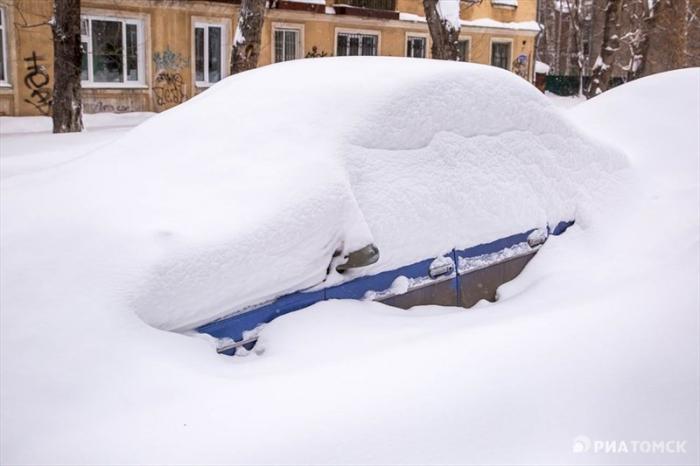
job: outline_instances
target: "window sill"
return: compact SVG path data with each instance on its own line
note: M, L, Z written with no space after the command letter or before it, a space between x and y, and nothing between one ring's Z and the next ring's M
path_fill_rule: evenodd
M0 82L0 89L12 89L12 84L11 84L7 82Z
M149 89L149 86L144 84L129 84L107 83L91 83L81 82L81 87L85 89Z
M219 82L214 83L200 82L196 82L195 85L196 88L206 89L211 87L218 83Z

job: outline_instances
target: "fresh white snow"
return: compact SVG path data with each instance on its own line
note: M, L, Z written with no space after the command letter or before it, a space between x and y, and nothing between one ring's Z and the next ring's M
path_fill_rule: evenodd
M18 175L45 170L84 156L117 139L131 128L151 117L154 113L140 112L117 114L113 113L87 114L83 116L85 129L81 134L72 133L57 135L52 135L52 122L50 117L0 117L0 180ZM70 146L70 150L66 150L66 146Z
M461 28L460 9L461 2L456 0L438 0L437 9L439 15L441 19L449 24L453 30L457 30Z
M540 24L535 21L505 22L496 20L492 18L477 18L479 19L467 20L462 19L459 23L461 27L490 28L515 30L539 32L541 28ZM399 20L411 22L420 22L425 23L426 21L425 17L413 13L399 12Z
M172 253L167 238L186 243L206 233L215 239L227 232L201 214L191 218L193 206L206 207L183 175L181 191L163 181L186 165L193 178L222 182L214 170L187 163L186 143L160 145L163 156L137 164L125 152L117 162L100 150L77 162L3 180L0 277L0 463L136 464L157 463L236 464L405 464L410 463L509 464L696 464L698 460L698 306L700 263L698 204L698 112L700 69L657 75L610 91L569 111L571 121L626 153L632 168L600 197L589 193L586 218L561 237L550 239L519 278L499 289L500 301L468 311L430 306L403 311L375 303L345 301L325 302L275 320L260 332L260 352L241 359L215 355L213 341L154 329L143 323L122 296L132 283L133 258L153 256L153 244L142 242L141 231L163 231L152 242L165 253ZM143 193L148 181L156 186L141 202L152 203L160 189L168 194L172 203L152 212L155 219L175 219L174 210L193 221L192 231L169 236L157 221L144 226L141 215L125 216L116 200L106 203L117 211L100 213L100 196L120 197L131 206L133 191ZM573 453L573 439L582 435L594 441L684 441L685 454ZM174 111L151 119L115 146L123 146L167 122L184 132ZM223 177L239 178L222 162L216 166ZM125 184L106 183L103 170ZM616 152L604 151L612 166L617 164ZM227 128L240 124L231 113ZM76 183L80 176L91 177L91 183ZM77 202L83 197L98 198L94 203ZM210 197L227 193L212 188ZM291 182L303 179L292 171ZM193 139L203 135L193 127ZM2 135L3 143L17 137ZM62 151L73 151L68 141Z
M295 61L228 78L187 103L152 118L92 155L4 186L3 219L10 225L22 226L29 211L34 222L47 222L39 231L60 227L65 236L77 239L62 246L78 255L92 256L93 247L107 251L102 260L118 299L150 324L165 329L188 329L290 292L333 284L362 275L389 270L517 233L571 219L586 224L590 200L611 188L625 164L621 155L580 135L535 88L511 73L490 66L422 60L353 57ZM372 242L378 246L381 258L375 265L341 275L330 264L335 251L342 252L336 261ZM229 102L251 109L246 115L234 112ZM357 87L357 82L372 76L372 86ZM63 211L67 204L79 215L74 218Z
M535 72L538 74L548 74L550 70L550 66L544 62L536 61L535 64Z

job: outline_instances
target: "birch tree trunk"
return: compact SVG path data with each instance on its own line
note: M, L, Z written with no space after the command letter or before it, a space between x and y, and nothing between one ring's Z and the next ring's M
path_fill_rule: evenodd
M234 74L256 68L259 60L261 44L261 35L263 26L265 10L265 0L242 0L239 18L233 44L231 62L231 74Z
M54 0L54 18L52 23L54 56L54 80L52 110L53 133L79 132L83 129L82 118L81 85L81 58L82 60L80 21L80 0Z
M621 4L621 0L607 0L604 19L603 34L601 45L600 52L592 68L591 81L587 90L587 97L592 97L606 91L609 87L609 83L611 78L615 54L620 47L620 39L618 33L618 24Z
M423 0L424 10L432 41L432 58L436 59L451 60L459 60L459 55L458 43L461 28L459 18L460 0Z

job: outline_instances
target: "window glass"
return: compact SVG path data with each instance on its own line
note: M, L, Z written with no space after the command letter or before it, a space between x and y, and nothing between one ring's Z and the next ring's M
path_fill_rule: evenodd
M6 71L5 55L4 51L5 47L5 35L4 10L0 7L0 81L6 81Z
M407 56L410 57L421 58L425 58L426 54L426 39L423 37L408 37L407 42Z
M81 44L81 80L86 81L89 79L88 68L88 43L83 41Z
M470 61L469 52L470 47L469 44L469 40L459 40L457 45L458 49L458 55L459 61L467 62Z
M369 36L365 35L367 36L362 36L362 56L372 56L376 55L376 36Z
M274 35L275 58L275 62L279 62L284 61L284 31L280 30L275 30Z
M209 73L209 77L208 81L212 83L218 82L221 78L221 27L209 27L208 34L208 52L209 64L208 69Z
M297 31L287 30L284 33L284 60L292 60L296 58Z
M126 24L126 75L128 81L139 81L138 64L138 39L137 28L135 24Z
M357 56L360 54L359 51L359 44L360 36L352 35L354 36L350 36L349 40L348 55L353 56Z
M4 46L4 29L0 29L0 81L5 81L5 67ZM0 15L0 19L2 17L1 13Z
M344 34L339 34L337 38L337 51L336 55L339 56L346 56L347 54L348 36Z
M510 57L510 43L492 43L492 59L491 61L492 65L505 69L510 69L509 63Z
M369 34L340 33L337 37L337 51L336 55L341 56L355 56L359 55L368 56L373 56L377 55L378 36Z
M201 82L205 81L204 64L204 29L199 27L195 29L195 67L196 81Z
M122 23L114 21L92 20L93 76L94 82L107 82L112 83L124 81L123 68L124 61L122 41Z

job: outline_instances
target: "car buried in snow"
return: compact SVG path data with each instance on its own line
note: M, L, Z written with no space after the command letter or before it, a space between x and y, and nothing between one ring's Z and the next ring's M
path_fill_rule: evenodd
M129 223L141 227L130 234L153 246L130 303L148 324L167 330L204 332L220 340L219 351L228 354L254 343L259 326L279 316L327 299L370 299L405 308L423 303L468 307L482 299L495 300L497 286L515 277L550 236L564 232L586 208L586 193L615 171L623 159L610 156L610 149L585 137L566 121L532 85L516 75L494 67L432 60L368 57L342 57L281 63L227 78L195 98L144 123L113 146L121 155L111 177L114 183L125 182L122 174L138 172L143 175L127 182L140 198L128 211Z

